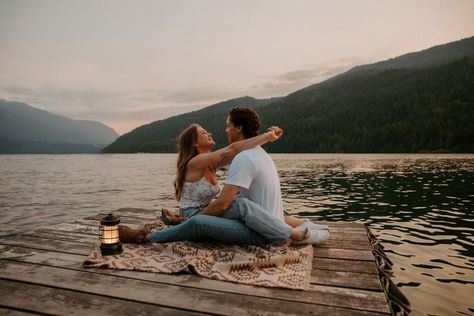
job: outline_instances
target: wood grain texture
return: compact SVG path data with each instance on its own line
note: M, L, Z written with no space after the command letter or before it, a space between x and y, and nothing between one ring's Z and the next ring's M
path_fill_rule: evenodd
M124 277L161 283L233 293L245 294L257 296L302 302L312 303L351 308L370 311L379 311L386 303L384 293L347 288L338 288L333 285L326 287L318 286L316 277L308 292L266 288L237 284L202 278L194 275L182 274L173 275L137 272L133 271L122 271L103 269L86 269L81 267L85 256L62 253L56 253L54 257L51 257L51 252L12 246L0 246L0 258L20 262L44 265L54 267L58 267L93 273L112 275L119 275ZM340 283L347 282L341 279Z
M364 224L351 222L317 222L330 226L330 239L314 249L313 265L309 291L301 291L260 287L218 281L188 274L163 274L132 271L82 268L82 264L98 239L99 220L106 214L93 216L11 237L0 238L0 315L28 315L32 313L88 315L92 314L117 315L183 314L194 313L232 315L240 314L283 315L327 314L332 315L390 315L390 310L380 283ZM159 210L148 210L132 208L124 208L113 213L121 216L122 224L137 228L145 222L158 218Z
M257 314L280 315L297 315L319 313L328 313L336 315L355 314L367 314L362 311L322 305L290 301L281 301L270 298L257 297L252 295L228 293L204 289L184 287L148 281L120 277L115 275L108 275L39 265L8 261L1 259L0 264L3 279L62 289L82 292L142 303L153 304L174 309L226 315Z

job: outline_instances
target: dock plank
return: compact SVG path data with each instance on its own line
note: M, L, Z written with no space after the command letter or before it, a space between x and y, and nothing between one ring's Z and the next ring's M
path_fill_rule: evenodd
M378 270L372 261L350 260L341 259L325 258L321 258L313 257L313 269L317 269L339 271L354 272L374 274L378 274Z
M98 295L106 295L110 297L150 304L154 304L165 307L182 309L199 312L214 313L225 315L248 314L285 315L299 315L325 313L329 313L333 315L366 315L370 312L357 310L291 301L286 301L278 303L273 299L194 288L183 287L122 277L39 265L2 260L0 260L1 279L24 282L63 289L85 292Z
M379 280L370 274L358 273L352 272L332 271L316 269L312 269L311 276L311 283L322 285L337 286L344 287L366 289L383 291Z
M10 308L6 307L5 308L0 306L0 315L7 316L25 316L38 315L38 313L35 313L31 311L21 310L17 307Z
M334 249L328 248L314 247L313 256L316 257L328 258L347 259L373 261L375 260L373 255L371 251L358 250L344 249Z
M70 290L58 289L58 288L0 279L0 304L6 307L28 310L33 313L45 313L57 315L68 315L73 310L75 315L194 315L198 314L205 315L196 311L190 312L173 308L168 308L153 304L149 304L139 303L127 300L117 299L101 295L96 295Z
M147 273L132 271L123 271L104 269L86 269L82 268L83 256L61 253L56 253L53 257L49 251L44 251L13 246L0 246L0 258L35 264L39 264L111 275L115 275L119 274L124 277L128 277L138 279L190 287L194 287L225 292L245 294L278 299L320 304L350 308L378 312L386 305L385 295L381 292L366 291L362 290L337 288L333 286L324 287L313 284L307 292L303 296L301 291L290 291L282 289L275 289L236 284L209 279L202 278L196 275L180 274L167 274Z

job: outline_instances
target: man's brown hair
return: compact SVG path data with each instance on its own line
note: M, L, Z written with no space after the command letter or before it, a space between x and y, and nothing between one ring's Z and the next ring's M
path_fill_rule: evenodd
M230 120L235 127L242 127L242 131L245 138L250 138L258 135L260 126L260 118L257 112L250 108L245 108L235 107L229 112L229 116Z

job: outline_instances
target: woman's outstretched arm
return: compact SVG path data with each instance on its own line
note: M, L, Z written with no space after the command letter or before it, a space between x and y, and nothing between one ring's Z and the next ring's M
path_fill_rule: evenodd
M283 135L283 131L279 127L271 126L266 133L250 138L238 141L235 142L225 147L210 153L206 153L200 154L191 159L188 164L188 168L199 169L209 166L219 166L227 164L239 153L244 150L265 144L269 142L272 142L278 139Z

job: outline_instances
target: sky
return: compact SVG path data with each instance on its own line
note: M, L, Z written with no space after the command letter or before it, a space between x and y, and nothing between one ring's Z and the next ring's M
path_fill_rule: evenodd
M260 98L283 96L309 85L322 81L358 65L379 61L468 37L474 36L474 0L327 0L270 0L266 1L202 0L138 1L110 0L93 1L81 0L0 0L0 99L24 102L41 109L70 118L99 121L113 128L121 135L141 125L241 96Z

